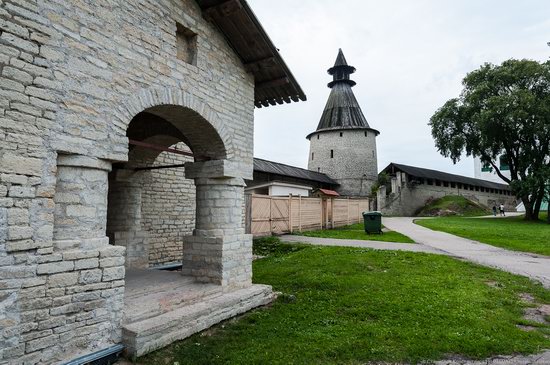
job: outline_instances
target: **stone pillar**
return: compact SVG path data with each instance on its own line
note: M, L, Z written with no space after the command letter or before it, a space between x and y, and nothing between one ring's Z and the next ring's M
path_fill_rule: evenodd
M107 232L112 244L126 247L126 268L147 268L149 265L149 236L148 232L142 229L141 215L142 209L142 193L143 185L140 177L136 174L141 174L132 170L118 169L111 174L109 194Z
M108 244L108 239L105 234L107 218L107 207L108 173L111 169L111 163L106 161L79 155L58 155L56 187L54 199L55 204L54 221L54 240L59 248L65 248L71 246L96 247Z
M214 283L221 285L227 289L247 287L251 285L252 269L252 235L246 234L243 223L244 181L234 170L230 161L224 160L217 160L185 164L186 177L195 179L196 191L196 227L192 236L184 237L183 254L183 263L182 274L194 276L198 281Z

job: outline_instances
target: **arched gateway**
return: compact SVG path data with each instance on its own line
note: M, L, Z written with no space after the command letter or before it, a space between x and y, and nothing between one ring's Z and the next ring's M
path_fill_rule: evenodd
M245 0L227 2L219 0L137 1L85 3L42 0L24 8L8 7L1 17L20 25L3 30L10 44L0 48L0 58L12 69L0 86L0 109L4 118L0 126L0 298L4 338L0 351L0 363L54 364L86 356L84 363L122 350L138 356L195 333L229 317L270 301L274 297L270 287L251 284L251 237L243 233L243 179L253 178L253 108L306 100L301 89ZM182 270L169 272L154 268L179 262Z

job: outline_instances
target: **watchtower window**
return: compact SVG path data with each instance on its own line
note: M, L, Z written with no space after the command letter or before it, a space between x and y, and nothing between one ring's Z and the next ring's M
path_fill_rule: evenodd
M330 153L330 158L333 158L334 156L334 150L331 150Z
M365 137L369 136L368 135L367 131L364 132Z
M343 135L343 133L341 131L339 135L340 135L341 138Z
M320 172L320 167L318 167L318 172Z
M317 138L319 141L319 135L318 133Z
M197 34L180 24L176 22L176 42L177 58L189 64L196 65L197 63Z
M314 158L314 154L312 151L311 156L311 160L315 159Z

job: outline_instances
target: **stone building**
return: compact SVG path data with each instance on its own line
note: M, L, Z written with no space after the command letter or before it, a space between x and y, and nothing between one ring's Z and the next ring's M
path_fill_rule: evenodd
M244 233L242 214L244 180L253 178L253 108L306 99L304 94L245 0L182 0L110 1L0 0L0 332L0 364L56 363L104 349L119 351L122 342L129 354L140 355L205 328L228 317L270 301L273 297L270 287L251 284L251 236ZM146 269L175 260L183 262L182 274Z
M372 185L376 182L378 173L377 162L376 138L380 132L370 127L355 97L352 88L356 83L350 79L350 75L355 72L355 68L348 65L341 49L340 49L333 67L327 71L334 78L328 85L331 91L317 128L315 132L310 133L306 138L310 141L310 151L308 161L308 170L324 173L336 181L339 185L336 191L345 196L366 196L370 194Z
M378 209L384 214L402 216L413 216L421 208L431 201L449 195L459 195L487 207L504 204L507 210L515 210L516 200L508 185L474 178L451 174L439 171L399 164L391 162L382 172L387 174L390 178L389 186L381 186L378 191L377 198Z

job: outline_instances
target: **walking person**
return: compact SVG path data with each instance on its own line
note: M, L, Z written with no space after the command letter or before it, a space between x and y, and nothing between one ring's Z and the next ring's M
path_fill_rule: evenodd
M505 209L503 204L500 204L500 208L499 206L501 216L505 216L505 212L504 208Z
M496 205L493 205L492 210L493 212L493 216L496 217L497 213L497 209Z

